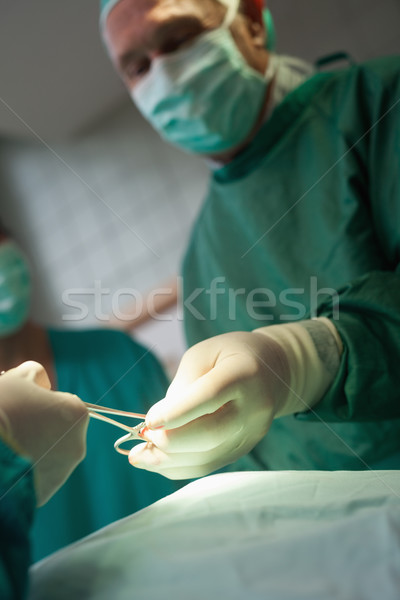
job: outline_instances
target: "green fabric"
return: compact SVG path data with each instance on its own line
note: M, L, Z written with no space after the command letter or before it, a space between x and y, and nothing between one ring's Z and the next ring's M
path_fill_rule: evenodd
M0 439L0 596L1 600L19 600L26 597L28 579L27 574L30 561L29 531L32 523L35 505L35 497L32 472L30 462L17 455Z
M18 244L11 240L0 241L0 304L1 308L0 315L0 338L4 338L9 336L21 329L28 319L31 298L32 284L29 266L25 257Z
M110 10L110 6L111 7L116 4L120 0L100 0L100 13L103 13L104 10Z
M136 469L130 466L126 457L116 453L113 447L115 440L125 434L120 429L98 421L91 421L89 425L86 458L78 467L67 482L46 505L38 510L34 528L33 543L34 556L36 560L59 548L80 538L115 520L126 516L175 491L179 485L159 475ZM165 395L168 381L159 363L149 351L124 334L116 331L49 331L51 346L54 354L58 389L76 394L85 401L135 412L146 413L150 406ZM130 420L127 424L134 425L137 421Z
M329 391L316 408L316 413L283 418L275 421L269 433L247 458L241 461L239 468L304 469L363 469L398 453L391 466L400 469L400 176L400 59L389 57L338 72L318 74L289 95L275 111L246 151L212 176L208 197L194 229L183 267L186 328L189 345L211 336L230 331L243 330L320 315L333 318L335 299L329 294L312 295L312 276L317 289L330 288L339 292L339 319L334 321L342 337L345 349L339 373ZM258 289L255 299L264 304L253 308L256 314L248 314L249 293ZM218 294L208 293L219 277ZM234 295L237 309L232 308Z
M105 9L108 4L110 4L111 0L100 0L100 12L102 13L104 9Z
M264 25L267 33L266 42L266 46L269 51L274 52L276 51L277 39L276 30L272 15L269 9L263 10L263 15Z

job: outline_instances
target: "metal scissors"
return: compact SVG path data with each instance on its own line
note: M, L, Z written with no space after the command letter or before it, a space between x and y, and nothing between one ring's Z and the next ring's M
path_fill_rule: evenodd
M85 402L86 407L88 408L90 417L106 422L128 432L128 433L115 441L114 447L117 452L124 455L129 455L130 449L121 448L121 445L127 442L138 440L146 441L142 436L142 432L146 425L144 421L146 415L142 414L124 411L88 403ZM142 420L138 425L131 427L111 418L99 413L105 413L109 415L116 415L131 418Z

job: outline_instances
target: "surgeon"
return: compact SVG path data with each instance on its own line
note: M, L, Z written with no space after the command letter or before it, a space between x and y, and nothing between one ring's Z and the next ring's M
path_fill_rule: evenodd
M123 410L145 413L153 404L165 395L168 381L160 364L152 353L123 333L96 329L78 331L54 330L37 325L29 318L32 282L29 263L20 246L3 232L0 242L0 370L8 371L27 361L39 362L46 371L46 385L53 389L76 394L86 402L103 405ZM90 424L87 436L88 447L86 457L65 484L48 503L37 511L32 532L32 551L34 560L38 560L51 553L112 522L146 506L176 490L178 484L160 476L142 471L133 472L128 463L114 451L113 443L122 435L119 429L97 421Z
M165 398L153 406L146 417L148 443L139 445L130 453L130 464L174 479L202 476L230 464L232 469L339 469L400 468L400 58L390 57L318 74L308 64L271 52L271 36L264 22L261 0L103 0L101 4L101 32L109 54L138 109L168 143L204 158L210 166L210 186L183 262L185 325L189 347Z

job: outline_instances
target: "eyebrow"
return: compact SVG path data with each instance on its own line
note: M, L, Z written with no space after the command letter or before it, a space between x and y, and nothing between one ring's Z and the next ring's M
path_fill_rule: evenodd
M191 16L182 16L178 17L173 17L157 26L154 30L152 34L156 41L155 45L161 40L165 39L170 33L174 33L177 28L192 27L194 31L200 33L204 30L198 18ZM118 64L122 70L133 61L143 56L143 52L136 50L129 50L123 54L118 60Z

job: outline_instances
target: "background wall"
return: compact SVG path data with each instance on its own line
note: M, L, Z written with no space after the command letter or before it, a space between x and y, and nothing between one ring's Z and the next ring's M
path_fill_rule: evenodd
M106 315L112 311L112 303L121 288L132 288L144 293L161 284L179 271L180 260L207 184L207 170L203 163L165 145L137 113L113 72L99 40L97 21L97 0L72 0L68 3L51 0L0 0L0 208L0 215L31 258L35 280L32 314L34 319L45 324L72 327L88 327L96 324L99 310ZM345 49L359 60L400 51L400 0L305 0L269 0L277 27L279 52L298 55L311 60L333 51ZM176 359L184 348L180 322L174 319L169 323L153 324L137 331L138 338L153 346L164 360ZM63 303L63 293L69 289L76 292L74 298L85 303L88 315L82 321L71 320L78 310ZM99 302L91 292L97 286L110 290ZM121 305L130 300L127 294L119 298Z
M340 50L344 50L351 54L357 62L388 54L398 54L400 50L400 0L391 0L267 0L276 23L278 36L278 52L293 54L312 61L321 56Z
M207 180L207 172L203 163L165 145L135 110L131 103L127 102L90 132L72 141L44 143L5 140L0 145L0 180L3 186L0 196L0 215L31 260L34 282L32 317L36 322L57 327L82 328L107 325L104 319L116 313L116 307L123 315L135 312L135 297L139 299L155 288L163 287L166 282L177 275L192 223L199 208ZM137 338L147 345L156 346L160 357L169 363L174 363L184 350L182 329L173 312L169 322L153 323L139 329Z

